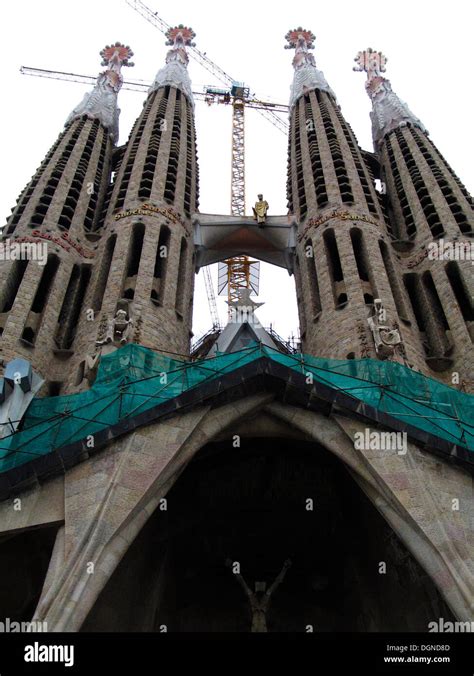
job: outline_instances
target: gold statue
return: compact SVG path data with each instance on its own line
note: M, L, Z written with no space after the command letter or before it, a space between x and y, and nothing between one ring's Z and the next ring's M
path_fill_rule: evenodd
M265 222L269 206L267 201L263 199L263 195L259 193L258 197L258 201L253 208L254 218L257 222L260 228Z

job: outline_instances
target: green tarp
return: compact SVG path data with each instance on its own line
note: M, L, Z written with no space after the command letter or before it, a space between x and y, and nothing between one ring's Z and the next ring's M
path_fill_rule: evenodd
M302 354L290 355L256 344L238 352L192 362L172 359L135 344L129 344L101 359L96 381L88 391L70 395L34 399L28 409L20 431L3 438L0 443L0 473L76 441L83 439L128 417L132 417L207 381L215 379L263 356L301 373L312 374L314 381L326 384L374 407L407 424L430 433L474 452L474 397L447 386L394 362L367 359L355 360L329 360Z

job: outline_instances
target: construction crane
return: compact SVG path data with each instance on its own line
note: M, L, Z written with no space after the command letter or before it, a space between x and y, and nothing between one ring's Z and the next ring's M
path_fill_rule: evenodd
M288 123L276 113L288 113L289 109L287 105L264 101L250 94L250 88L233 78L207 56L194 46L188 46L187 50L190 56L219 80L225 84L227 88L220 88L209 86L205 87L203 92L192 92L195 100L202 100L211 105L215 102L232 105L232 152L231 175L231 214L237 216L245 216L245 108L255 109L283 133L288 134ZM223 262L227 267L227 293L229 302L237 299L241 288L252 288L252 270L259 267L246 256L238 256ZM95 84L97 77L23 66L19 69L23 74L86 84ZM165 34L171 27L140 0L124 0L128 5ZM213 326L220 327L215 296L209 269L207 266L204 270L204 278ZM123 82L122 89L139 92L146 92L152 83L137 79L128 79Z
M205 266L203 269L205 285L208 299L210 312L213 325L213 329L221 329L220 321L218 313L215 295L209 266Z
M26 66L20 66L20 72L25 75L72 82L91 85L95 85L97 81L97 75L94 76L75 73L70 73L62 71L50 70ZM259 110L275 110L283 113L288 112L289 108L287 105L262 101L258 99L249 99L246 103L246 107ZM148 81L139 79L128 79L123 81L122 89L130 91L147 93L152 83ZM202 92L193 91L193 97L197 100L203 101L209 104L210 102L208 90L214 88L206 86ZM221 104L225 101L217 101Z

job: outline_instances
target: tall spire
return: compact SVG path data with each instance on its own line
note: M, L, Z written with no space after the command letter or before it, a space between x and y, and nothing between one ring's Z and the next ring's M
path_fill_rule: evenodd
M285 37L288 43L284 49L295 49L295 55L293 61L293 65L295 72L290 97L290 107L292 107L301 96L314 89L318 89L326 92L335 98L334 93L329 86L324 76L323 72L317 69L314 57L309 50L314 49L314 42L316 38L312 32L299 27L288 32Z
M191 83L187 69L189 58L186 51L186 46L195 46L193 40L196 34L191 28L181 25L169 29L166 34L167 40L166 44L172 47L166 55L166 65L158 71L154 81L149 90L149 94L161 87L168 85L179 89L183 92L190 102L194 105Z
M107 69L99 74L96 85L92 91L85 94L83 100L73 111L67 120L66 125L76 119L86 115L92 119L98 119L104 127L108 129L115 143L117 142L119 133L118 124L120 110L117 105L117 96L123 84L123 77L121 73L122 66L132 67L134 65L130 60L134 53L129 47L117 42L113 45L107 45L100 53L102 60L101 65Z
M406 103L401 100L392 90L390 81L383 77L381 73L385 72L386 57L381 53L369 49L360 51L355 58L357 65L353 67L353 71L364 71L368 74L365 85L367 93L372 100L373 110L371 114L373 139L376 148L387 134L397 128L409 124L416 126L426 133L427 131L419 119L411 112Z

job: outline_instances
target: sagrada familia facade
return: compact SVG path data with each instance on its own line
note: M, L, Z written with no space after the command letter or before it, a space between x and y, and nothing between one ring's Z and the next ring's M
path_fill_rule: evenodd
M101 51L104 67L92 92L84 96L18 200L2 232L2 247L31 252L0 264L0 356L3 367L0 400L0 567L5 584L0 594L0 617L47 622L49 631L427 631L430 621L474 621L473 452L474 326L472 248L474 201L415 116L385 78L385 57L369 49L357 55L355 69L367 73L366 90L372 102L373 152L361 149L313 55L314 35L301 27L286 34L287 48L294 49L288 148L287 214L252 217L200 213L194 106L187 52L195 33L181 25L170 30L166 63L158 72L126 144L117 147L122 68L133 65L131 48L117 42ZM226 328L197 356L191 352L194 275L202 266L243 254L286 268L295 280L301 339L300 351L293 353L260 326L250 294L244 294ZM46 244L47 257L39 262L33 253Z

